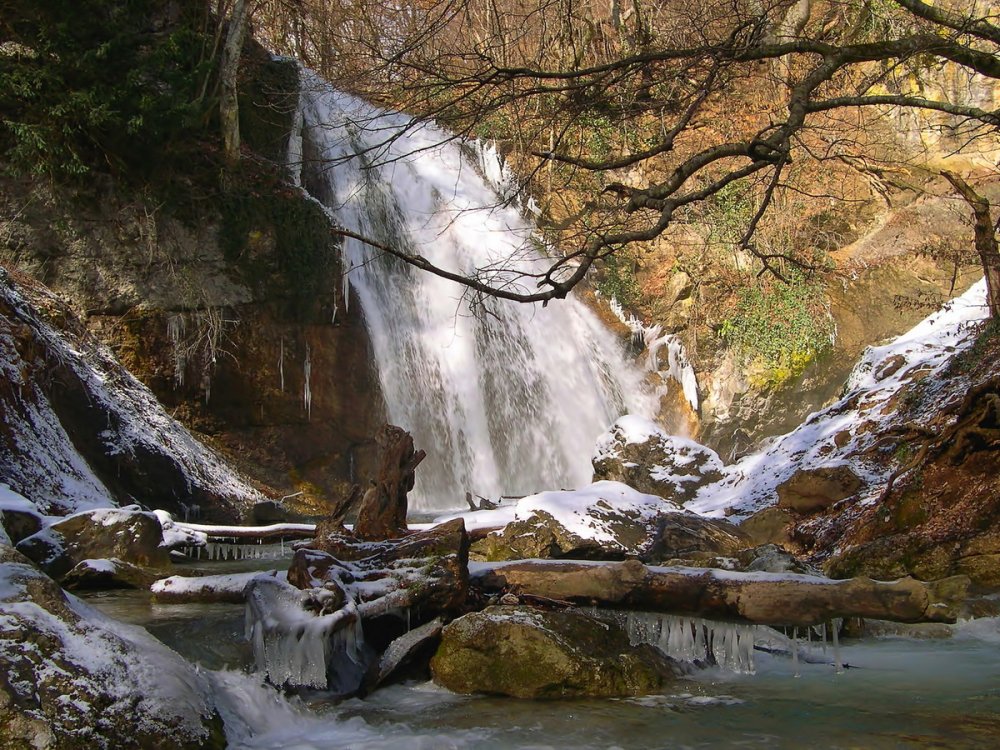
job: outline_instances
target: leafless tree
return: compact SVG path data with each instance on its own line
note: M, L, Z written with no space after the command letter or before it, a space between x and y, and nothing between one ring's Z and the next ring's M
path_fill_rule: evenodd
M589 175L595 191L584 207L553 220L561 231L563 253L542 272L524 274L522 288L502 287L434 265L423 257L388 246L380 249L422 269L466 284L476 293L531 303L561 298L584 279L594 264L630 245L656 239L680 224L697 222L709 204L735 185L744 186L754 203L735 242L736 251L754 258L760 272L782 276L789 263L809 268L811 259L759 240L770 210L797 187L789 178L802 163L820 161L863 177L875 193L885 195L899 177L882 146L887 116L913 110L929 114L960 151L995 137L1000 116L985 99L962 95L970 87L990 88L1000 76L1000 30L995 3L955 0L933 4L918 0L609 0L421 0L394 14L364 2L336 4L337 12L322 16L320 0L302 0L291 51L316 59L327 73L340 66L354 91L424 118L435 118L463 136L506 113L508 139L531 160L519 164L527 175L559 174ZM946 96L928 94L918 85L924 75L947 67L969 83ZM608 131L600 150L580 141L581 126L597 121Z

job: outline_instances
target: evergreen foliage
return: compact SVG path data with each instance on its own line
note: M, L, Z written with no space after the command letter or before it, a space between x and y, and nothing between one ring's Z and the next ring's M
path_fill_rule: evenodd
M209 89L213 71L212 40L206 30L203 6L191 2L167 3L162 0L15 0L7 5L0 38L0 149L7 168L17 173L43 175L58 179L78 179L97 171L144 179L166 166L188 160L211 125L214 102Z

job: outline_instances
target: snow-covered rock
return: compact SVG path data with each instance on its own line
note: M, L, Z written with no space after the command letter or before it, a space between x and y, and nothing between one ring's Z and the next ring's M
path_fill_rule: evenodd
M925 384L924 398L932 402L936 392L946 398L950 387L947 378L940 377L955 355L972 346L976 336L975 324L986 317L985 284L981 281L900 337L883 346L869 348L850 377L838 402L811 415L802 425L758 451L725 468L722 480L699 489L696 497L684 507L705 515L743 519L762 509L777 504L779 487L788 483L797 473L842 472L852 486L851 494L840 493L838 499L853 497L862 503L875 502L892 469L892 462L873 460L872 450L898 423L897 397L902 388L919 381ZM846 467L860 482L856 483L840 467Z
M610 480L625 483L641 492L660 496L679 505L695 498L701 488L722 478L723 462L714 451L692 440L667 433L653 421L634 415L626 415L615 422L609 431L598 440L593 462L595 480Z
M144 568L165 569L170 566L169 552L163 545L163 536L159 519L155 514L139 510L136 505L125 508L107 508L80 512L58 521L20 542L17 548L50 575L59 580L78 564L86 560L99 560L114 559Z
M484 550L479 544L481 555L490 559L511 559L529 557L579 557L595 559L614 559L639 552L649 543L655 530L657 518L666 513L679 512L679 508L657 496L644 494L622 483L601 480L579 490L543 492L520 499L514 505L493 510L465 513L442 517L438 522L463 517L468 529L485 528L503 529L499 533L486 537Z
M25 538L40 531L44 525L44 518L37 510L34 504L19 494L11 490L8 485L0 483L0 543L15 544Z
M32 502L41 513L56 515L139 500L150 506L178 510L182 504L195 504L234 520L240 510L264 498L216 454L203 445L165 411L151 392L130 374L86 330L64 303L36 284L17 284L0 268L0 378L7 386L0 389L0 412L4 424L0 432L0 480Z
M189 663L140 628L111 620L64 591L10 547L0 546L0 747L51 748L58 750L124 750L128 749L187 750L221 746L221 723L216 715L206 678Z

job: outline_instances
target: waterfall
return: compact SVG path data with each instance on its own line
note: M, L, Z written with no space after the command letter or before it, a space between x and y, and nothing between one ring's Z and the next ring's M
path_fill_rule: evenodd
M427 451L411 499L415 510L437 510L461 507L466 490L488 497L528 494L545 489L577 487L591 480L590 459L596 437L625 412L651 414L653 405L637 369L625 361L621 345L583 303L570 299L543 306L498 301L486 311L469 303L464 287L408 265L347 237L342 251L348 280L360 303L372 343L389 421L412 432L416 447ZM549 265L548 251L524 210L515 203L496 154L491 149L477 148L428 123L414 128L408 116L383 111L332 88L310 73L304 73L300 105L303 133L292 138L291 163L303 165L295 179L324 204L337 224L382 244L423 256L438 266L466 274L491 273L493 284L517 283L507 266L536 271Z

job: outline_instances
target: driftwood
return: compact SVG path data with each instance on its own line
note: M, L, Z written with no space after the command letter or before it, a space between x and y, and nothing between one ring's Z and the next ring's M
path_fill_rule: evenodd
M505 590L587 605L660 612L758 624L801 626L818 624L839 617L857 617L906 622L954 622L970 581L965 575L924 583L908 578L886 583L864 578L837 580L797 574L741 573L710 569L646 566L634 559L619 563L586 563L574 561L523 561L478 568L476 578L485 591Z
M347 530L344 524L344 520L348 513L357 507L362 500L363 495L360 485L354 484L348 492L335 500L331 512L316 525L315 537L319 539L338 534L346 534Z
M469 542L462 519L456 519L400 540L375 543L352 543L342 537L326 541L337 545L323 548L305 548L297 550L288 572L288 582L300 589L339 586L355 592L360 602L358 608L363 618L371 618L395 610L418 607L423 615L431 617L438 613L455 612L464 607L468 593L468 556Z
M415 452L412 436L401 428L391 425L385 425L376 438L379 453L377 477L365 493L360 506L354 534L360 540L379 540L399 538L408 534L406 521L407 509L407 495L414 485L416 468L427 454L422 450Z

